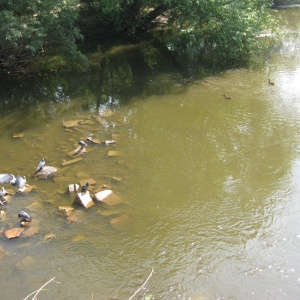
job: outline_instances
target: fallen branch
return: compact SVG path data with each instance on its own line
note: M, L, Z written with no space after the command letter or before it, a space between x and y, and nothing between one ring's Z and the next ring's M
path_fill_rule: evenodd
M41 290L43 290L44 287L52 281L57 282L55 283L60 283L56 281L54 281L55 277L54 277L51 279L42 286L37 290L28 295L27 297L22 300L27 300L31 295L35 294L31 300L37 300L37 296Z
M151 272L145 281L142 285L129 299L129 300L133 299L134 296L142 289L144 289L144 287L150 278L153 274L154 270L153 266Z

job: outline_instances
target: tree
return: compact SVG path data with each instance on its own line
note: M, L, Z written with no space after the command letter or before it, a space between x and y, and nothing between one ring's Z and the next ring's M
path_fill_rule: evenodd
M44 1L36 0L24 0L20 1L6 0L0 0L0 18L1 22L0 33L0 70L19 71L23 70L23 66L29 62L34 57L46 53L61 53L70 61L74 64L85 59L83 55L77 50L76 40L83 39L78 29L74 25L78 12L74 3L57 0L48 0Z
M264 29L275 31L276 23L269 13L269 8L273 2L268 0L187 0L183 1L175 0L99 0L89 1L90 14L96 15L102 24L119 31L133 34L150 29L154 26L163 24L165 28L171 29L172 34L166 31L165 40L169 49L178 54L191 57L195 60L209 62L209 65L227 66L247 62L255 49L262 45L263 39L256 38Z

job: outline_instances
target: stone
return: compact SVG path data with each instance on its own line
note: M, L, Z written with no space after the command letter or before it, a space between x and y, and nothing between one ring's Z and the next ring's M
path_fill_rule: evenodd
M94 179L93 178L89 178L89 179L80 180L80 186L84 186L88 181L90 186L96 185L96 183Z
M99 144L102 142L98 139L95 139L91 137L87 137L87 141L91 142L93 144Z
M77 184L69 184L68 187L68 192L71 193L77 192L80 186Z
M104 203L110 206L117 205L123 203L123 202L120 197L115 194L112 190L104 190L95 194L94 197L95 201Z
M12 239L17 238L22 234L25 229L26 228L13 228L9 229L4 232L4 236L8 239Z
M13 138L18 139L19 138L23 138L24 137L24 133L13 133Z
M59 211L63 211L66 216L70 216L74 209L73 207L69 206L59 206Z
M51 166L44 166L40 171L35 174L34 175L35 178L38 178L45 179L54 177L55 173L59 170L55 167Z
M72 242L80 242L86 239L85 238L85 237L81 235L79 235L75 237L72 239Z
M72 120L68 121L64 121L63 124L64 127L69 128L75 127L79 124L79 120Z
M35 202L31 203L32 204L26 206L26 210L27 209L34 212L38 212L43 210L43 206L42 203L38 202Z
M120 213L119 211L111 210L100 210L96 212L99 213L101 216L108 217L116 215L119 215Z
M118 229L129 219L129 215L130 214L126 213L122 215L112 219L109 222L110 224L113 228Z
M68 152L68 156L73 157L71 158L75 158L81 155L86 155L87 153L87 151L85 147L80 146L74 150L70 152Z
M117 141L115 140L105 140L103 143L107 146L117 143Z
M83 193L78 193L73 201L79 204L88 209L89 208L94 205L94 203L90 195L89 191L87 191Z
M33 190L34 188L34 186L28 185L27 185L22 188L17 189L16 194L21 194L19 193L23 194L27 194Z
M122 177L118 176L113 176L112 179L117 182L120 182L124 179Z
M48 233L50 234L45 234L44 236L44 240L51 240L56 238L56 235L52 233Z
M69 165L80 161L84 159L80 157L77 157L77 158L63 162L62 165L63 166Z
M6 216L6 212L4 211L0 211L0 222L3 222L5 220Z
M24 270L34 263L34 258L33 260L32 256L29 255L27 256L23 259L17 262L16 265L16 266L18 269L23 271Z
M78 223L82 221L85 216L85 213L83 211L79 210L75 210L70 214L72 215L68 216L66 220L71 223Z
M35 226L29 226L31 227L27 228L26 229L23 236L26 237L30 237L40 232L39 231L39 230L38 226L34 225Z
M116 157L124 155L123 154L123 152L121 151L112 150L108 152L107 156L110 157Z

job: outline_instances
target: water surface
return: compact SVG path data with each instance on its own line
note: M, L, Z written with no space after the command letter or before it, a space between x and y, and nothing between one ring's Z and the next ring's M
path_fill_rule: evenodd
M236 69L205 78L209 83L194 79L189 85L176 82L180 75L164 64L158 73L155 65L162 63L157 56L148 57L147 73L137 64L133 71L132 63L125 63L124 57L132 56L140 61L138 53L150 51L146 46L128 48L119 56L112 55L106 62L107 74L88 74L63 80L59 77L31 79L20 84L2 87L0 131L1 135L0 172L26 175L28 183L36 186L35 191L25 196L15 196L5 209L7 218L0 225L6 228L17 224L17 213L25 208L38 223L39 232L32 237L0 242L6 253L1 262L0 299L23 299L54 276L59 283L52 282L38 295L42 299L129 299L141 286L154 268L154 273L134 299L297 299L300 291L299 179L300 175L299 141L300 113L300 36L299 9L278 11L289 22L280 51L275 51L262 67L254 69ZM39 181L30 177L42 156L48 164L59 167L63 177L70 183L92 177L98 185L107 183L125 203L110 210L99 203L84 211L81 223L69 224L58 210L58 205L74 205L66 192L66 182L61 183L50 180ZM118 143L108 147L101 145L88 145L88 155L81 162L61 168L62 161L69 159L67 153L75 148L78 141L89 136L103 140L110 139L118 133ZM64 120L94 121L67 132L62 125ZM97 121L101 111L108 107L115 113L108 118L106 127ZM107 158L108 150L120 150L124 152L123 157ZM117 216L124 216L124 220L116 226L110 222ZM55 233L57 239L44 241L44 234ZM16 132L24 132L24 138L15 140L11 135ZM111 217L102 214L108 211L116 212ZM231 100L224 100L223 93L232 96ZM122 177L121 183L113 180L114 176ZM268 78L275 82L274 86L267 85Z

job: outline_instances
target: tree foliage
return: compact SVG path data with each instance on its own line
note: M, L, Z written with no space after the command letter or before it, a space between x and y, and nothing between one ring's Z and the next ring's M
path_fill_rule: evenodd
M137 30L145 30L164 23L165 28L171 29L172 34L167 33L167 42L170 48L179 54L191 57L199 61L209 62L210 65L234 65L240 63L247 62L255 49L257 49L262 45L263 39L256 39L263 30L275 31L276 23L269 13L269 9L272 4L270 0L188 0L182 1L172 0L88 0L89 2L90 13L96 15L103 24L114 28L118 31L137 34Z
M10 70L21 70L23 65L27 63L29 59L47 51L63 53L65 57L74 62L82 61L84 58L77 49L75 41L82 38L78 29L74 25L78 12L75 6L76 3L72 3L58 0L48 0L44 1L38 0L24 0L20 1L8 0L0 0L0 18L1 22L0 33L0 68Z
M0 19L2 23L0 30L0 68L8 68L12 65L19 65L24 57L28 58L52 50L65 54L72 62L84 59L76 47L76 40L83 38L75 24L78 14L96 20L95 26L109 28L109 32L120 32L136 36L151 31L155 26L163 29L160 33L165 33L164 38L159 42L165 42L166 48L171 52L183 57L192 58L193 63L206 62L210 65L219 66L234 65L242 62L247 62L255 49L259 46L264 39L257 39L257 35L264 30L273 30L276 24L269 13L269 8L272 4L272 0L187 0L183 1L175 0L82 0L79 6L76 2L57 0L24 0L20 1L8 0L0 0ZM89 31L96 34L98 29L94 27Z

